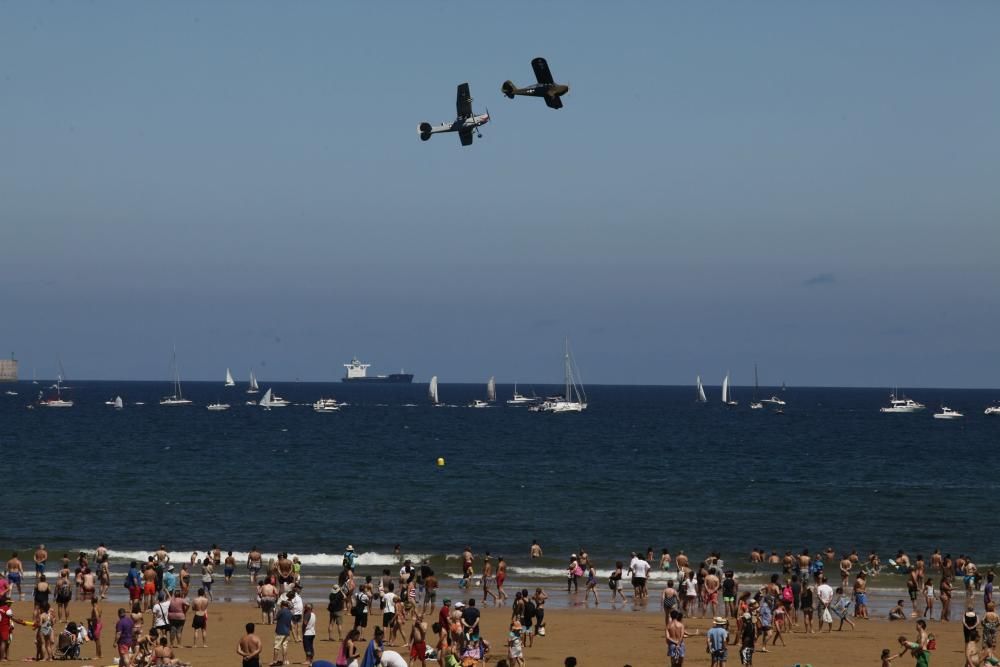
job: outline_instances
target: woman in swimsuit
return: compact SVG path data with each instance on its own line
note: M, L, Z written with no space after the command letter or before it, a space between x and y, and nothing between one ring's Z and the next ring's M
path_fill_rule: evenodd
M102 612L99 599L96 598L91 601L91 612L88 624L88 630L94 643L97 659L102 657L101 641L100 643L102 627Z
M51 592L49 585L44 574L39 574L35 586L33 593L34 611L37 613L40 608L44 605L48 605Z
M589 595L593 593L595 605L599 605L599 599L597 589L597 575L594 567L591 563L587 571L585 602L589 599Z
M497 564L497 572L496 577L498 597L498 604L503 605L508 597L504 589L504 584L506 577L506 563L503 557L499 557Z
M54 660L54 640L53 621L48 602L41 606L38 621L38 634L42 644L41 648L44 655L44 659L48 661Z

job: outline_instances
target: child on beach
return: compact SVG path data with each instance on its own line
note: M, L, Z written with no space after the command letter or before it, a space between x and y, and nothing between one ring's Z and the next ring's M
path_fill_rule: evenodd
M522 626L519 620L515 619L510 625L508 637L508 655L511 664L515 667L523 667L525 663L523 655L523 649L521 635Z
M587 571L585 602L588 600L592 592L596 606L599 605L599 599L597 589L598 580L595 568L593 564L590 564Z
M844 593L843 587L838 587L836 591L838 598L834 603L831 608L834 614L839 618L840 622L837 630L841 632L844 622L848 623L855 630L855 625L848 616L848 610L851 604L850 600Z
M627 601L623 591L622 581L623 573L623 561L616 561L615 569L609 579L609 587L612 592L612 598L611 602L613 605L619 596L624 604Z
M922 616L925 617L932 617L934 604L934 589L932 580L927 579L924 588L924 593L925 607Z
M883 649L880 657L881 661L881 667L890 667L890 663L898 656L892 656L890 649Z

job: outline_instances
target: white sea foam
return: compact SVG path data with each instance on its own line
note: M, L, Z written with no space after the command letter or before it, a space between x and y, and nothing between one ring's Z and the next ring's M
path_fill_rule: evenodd
M405 554L398 557L392 554L384 554L377 552L358 553L357 565L362 566L378 566L398 564L407 558L416 563L430 557L430 554ZM329 553L299 554L289 552L289 557L298 557L302 565L325 567L340 567L343 559L343 553L327 554ZM145 561L156 549L148 551L126 550L109 550L109 555L112 559L128 561L132 560ZM172 550L168 551L172 563L189 562L193 550L189 551L181 551ZM239 566L245 565L248 557L248 552L234 551L233 555ZM276 553L263 553L263 559L265 563L270 559L276 557ZM210 553L210 551L197 551L199 561ZM92 553L89 548L81 551ZM77 553L81 550L74 550L71 554ZM222 551L224 559L227 551Z

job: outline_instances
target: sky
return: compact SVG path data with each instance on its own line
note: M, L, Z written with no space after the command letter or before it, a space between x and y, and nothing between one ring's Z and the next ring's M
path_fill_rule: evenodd
M728 370L737 384L749 383L757 362L762 384L929 387L997 387L1000 310L1000 4L993 2L620 2L263 2L66 2L0 2L0 355L16 354L24 376L54 377L59 358L74 379L167 379L174 345L184 379L220 379L228 366L244 378L252 366L263 380L337 380L354 354L384 373L404 368L419 380L560 382L565 336L587 383L692 384L696 373L716 384ZM455 134L419 141L417 123L453 120L456 84L469 82L476 112L492 114L475 145L462 149ZM535 56L546 56L555 79L572 86L560 111L536 99L502 97L501 82L529 83Z

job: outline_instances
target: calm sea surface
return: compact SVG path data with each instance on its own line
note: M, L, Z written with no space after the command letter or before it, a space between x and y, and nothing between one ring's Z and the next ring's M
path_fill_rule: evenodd
M692 387L589 386L590 407L584 414L535 414L523 408L431 408L424 385L276 384L275 391L296 405L269 411L245 404L244 387L228 390L215 383L185 383L193 407L160 407L156 400L169 390L165 383L77 382L71 394L78 404L70 409L25 409L40 387L23 382L11 387L19 396L0 395L0 446L6 470L0 548L28 550L43 541L53 552L93 547L103 540L121 558L140 556L164 541L176 554L205 549L214 541L243 555L253 543L270 552L285 548L312 564L337 566L346 542L369 555L361 562L376 567L398 542L404 553L431 557L446 567L465 544L506 557L523 578L557 576L569 553L585 547L595 561L607 565L634 550L667 547L699 556L717 548L731 561L744 562L749 548L878 550L886 558L896 551L970 553L981 563L1000 562L1000 532L994 531L1000 418L982 414L1000 392L971 390L914 390L909 393L929 406L921 415L883 415L877 409L887 401L884 390L789 388L785 414L749 410L750 389L738 388L739 408L694 404ZM482 385L441 385L441 400L461 406L486 393ZM329 395L351 404L335 414L314 414L309 403ZM966 419L948 423L930 417L941 403L965 412ZM544 545L546 559L530 564L525 556L532 538ZM228 413L211 413L203 406L219 398L234 404ZM103 404L118 393L127 404L120 413ZM519 387L524 392L552 393L556 387ZM510 397L512 386L499 386L500 401Z

